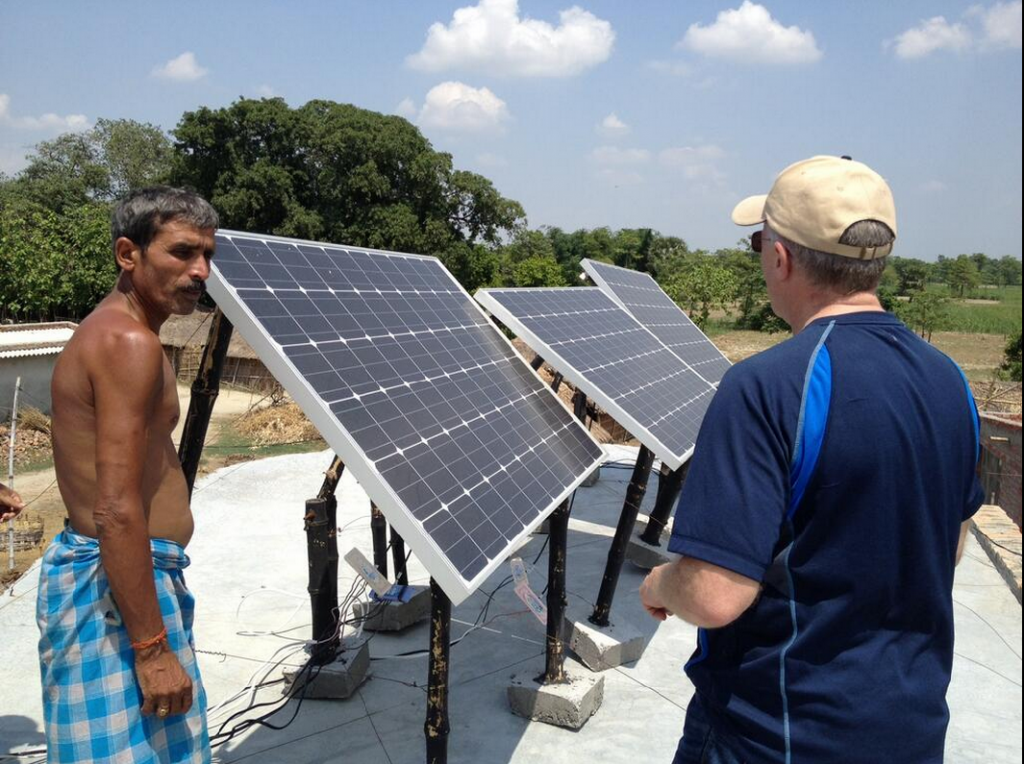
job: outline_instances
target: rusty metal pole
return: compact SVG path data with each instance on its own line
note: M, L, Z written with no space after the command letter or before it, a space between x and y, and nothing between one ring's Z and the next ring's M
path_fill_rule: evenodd
M587 396L577 389L574 394L572 399L574 416L581 422L585 424L587 409Z
M384 578L388 578L387 537L387 523L383 514L375 504L371 502L371 532L373 548L373 565Z
M427 764L447 764L447 741L450 730L448 710L450 636L451 620L451 601L432 577L430 583L432 602L426 719L424 727L426 742Z
M641 445L630 483L627 489L624 504L609 553L599 594L595 608L588 620L598 626L608 626L611 606L629 539L632 533L638 513L646 491L648 481L654 458L654 454L645 446Z
M214 404L218 395L221 376L233 328L231 323L217 307L213 314L207 341L197 375L192 384L189 408L187 412L178 454L190 497L192 492Z
M567 532L569 516L569 500L565 499L549 517L549 531L547 611L546 644L546 665L543 682L549 684L565 683L567 679L564 667L564 645L561 633L566 607L566 564Z
M310 659L313 665L324 665L331 662L336 655L340 641L337 582L338 576L337 509L336 488L344 470L344 465L340 457L335 456L325 475L325 479L317 497L306 501L304 523L307 538L307 545L309 580L308 589L311 601L314 646Z
M689 461L675 470L669 470L663 466L659 479L656 500L645 529L640 535L640 539L645 543L659 547L661 535L678 501L684 480L689 468Z
M393 564L395 573L395 583L402 586L408 585L408 576L405 556L406 554L405 549L404 540L391 526L390 533Z

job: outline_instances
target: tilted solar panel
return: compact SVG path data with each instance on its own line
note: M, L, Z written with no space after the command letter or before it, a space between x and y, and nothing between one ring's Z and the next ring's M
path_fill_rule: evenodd
M703 416L716 389L677 357L652 334L598 288L481 289L474 297L566 378L594 400L671 468L678 468L691 454Z
M461 602L602 459L602 451L437 259L226 231L220 231L208 287L212 297L314 424L456 605Z
M581 264L588 276L605 292L704 378L716 386L731 365L728 360L707 337L663 290L650 275L605 263L584 259Z

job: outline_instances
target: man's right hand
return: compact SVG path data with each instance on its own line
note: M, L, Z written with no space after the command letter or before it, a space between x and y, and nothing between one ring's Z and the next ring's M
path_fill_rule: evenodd
M193 683L174 654L164 641L152 647L136 651L135 670L143 696L142 712L144 716L156 715L161 718L186 713L191 707L193 700Z
M0 484L0 522L2 522L13 519L23 510L25 505L19 494L12 489Z

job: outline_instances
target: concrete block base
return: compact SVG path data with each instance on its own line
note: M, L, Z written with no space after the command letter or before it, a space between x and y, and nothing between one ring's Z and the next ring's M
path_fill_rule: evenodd
M410 586L414 593L408 602L384 602L369 600L356 603L353 608L354 619L367 618L362 627L370 631L396 632L401 631L429 617L431 606L430 589L425 586Z
M513 713L522 717L577 731L595 714L603 701L604 677L590 672L574 661L567 660L564 665L568 680L565 684L542 684L534 675L514 674L507 690L509 703Z
M642 541L637 534L629 540L626 551L626 559L635 566L644 570L650 570L660 565L677 560L680 556L667 551L667 544L670 537L670 532L667 528L661 533L660 546L655 546Z
M572 609L567 613L563 628L564 639L571 650L587 667L594 671L601 671L638 660L643 654L646 644L645 636L637 629L627 622L613 620L607 627L598 627L587 620L592 611Z
M599 465L584 479L580 485L580 487L591 487L599 481L601 469Z
M282 694L290 694L296 681L301 684L296 693L310 699L344 699L350 697L369 675L370 657L368 645L363 641L357 649L354 643L343 640L342 647L346 648L332 663L319 667L314 666L290 667L284 670L285 685ZM305 688L300 687L302 683L306 683Z

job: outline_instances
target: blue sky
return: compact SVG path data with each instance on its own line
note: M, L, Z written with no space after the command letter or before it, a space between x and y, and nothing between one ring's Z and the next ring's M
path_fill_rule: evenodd
M767 191L776 173L791 162L819 153L849 154L882 172L893 187L900 221L896 254L928 259L965 252L1021 256L1022 204L1021 2L988 2L705 2L551 2L503 0L369 3L343 2L16 3L0 1L0 171L20 170L32 145L69 129L87 129L98 117L130 118L172 129L186 109L225 106L239 96L281 95L292 107L320 97L410 118L438 149L453 153L455 165L490 177L502 193L523 203L532 227L648 227L685 238L692 248L731 246L743 232L728 221L732 206L745 195Z

